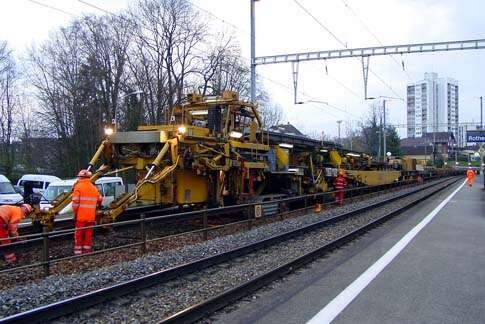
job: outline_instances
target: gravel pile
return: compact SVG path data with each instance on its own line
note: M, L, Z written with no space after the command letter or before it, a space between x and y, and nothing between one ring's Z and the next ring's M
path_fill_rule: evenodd
M135 260L83 273L61 276L50 276L37 283L31 283L6 290L0 292L0 316L4 317L63 299L71 297L117 283L129 280L144 275L172 267L177 265L220 253L233 249L244 244L248 244L289 230L298 228L335 215L375 202L415 190L415 188L408 188L401 191L390 193L364 201L329 210L319 214L311 214L255 228L249 231L228 236L216 238L212 240L183 248L178 250L173 250L150 254ZM179 289L173 286L169 290L173 296L177 295ZM248 274L243 274L240 278L245 278ZM432 184L424 184L425 187Z

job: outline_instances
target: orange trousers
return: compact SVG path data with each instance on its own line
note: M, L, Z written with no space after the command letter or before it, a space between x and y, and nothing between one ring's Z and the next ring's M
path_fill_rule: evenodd
M9 238L9 233L7 225L0 219L0 239L3 239L0 241L0 245L6 245L11 243L11 240L7 238ZM9 263L15 263L17 260L15 253L14 253L7 250L4 253L4 257L6 262Z
M335 198L337 203L341 205L343 205L344 197L344 190L339 190L335 192Z
M76 226L75 235L74 254L77 255L92 252L92 240L93 228L82 228L89 226L94 226L96 222L90 222L76 221L75 228Z

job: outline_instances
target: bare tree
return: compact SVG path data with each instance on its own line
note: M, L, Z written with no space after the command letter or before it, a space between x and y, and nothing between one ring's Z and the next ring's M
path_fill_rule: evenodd
M366 149L362 144L360 140L360 136L361 134L360 130L356 127L352 121L345 121L344 124L345 133L345 137L342 141L343 147L350 150L363 151Z
M115 119L118 114L119 100L123 92L127 52L131 38L129 22L120 17L93 17L87 16L75 21L54 33L38 48L30 52L30 79L36 90L36 94L40 104L42 118L48 126L52 137L57 139L59 161L63 161L55 171L60 175L70 175L75 170L86 166L89 157L96 148L103 134L103 125Z
M197 89L204 95L220 94L225 90L237 91L244 101L249 98L249 68L241 57L239 47L235 45L231 36L212 36L207 34L205 22L188 0L140 0L136 7L118 15L82 17L51 34L45 42L30 51L28 69L29 81L34 88L45 133L54 140L56 146L55 159L59 162L54 171L61 176L71 175L75 170L85 166L89 157L95 149L101 139L103 125L115 119L121 129L134 129L141 123L169 122L170 109L184 101L184 94ZM264 91L259 91L257 100L266 127L280 123L283 118L282 109L273 103ZM26 121L22 121L25 138L31 133Z
M147 121L152 124L167 120L170 113L168 108L181 102L187 85L186 79L196 71L196 67L199 61L196 46L201 43L205 35L205 26L191 5L187 0L147 0L139 2L137 9L132 12L132 18L135 23L134 33L136 34L135 43L131 50L129 59L131 72L134 78L132 88L138 88L144 92L144 105L147 111Z
M0 169L10 178L13 174L13 169L14 165L13 156L13 147L12 143L15 129L14 118L17 108L16 84L18 77L16 66L11 51L9 50L6 42L0 42L0 154Z
M80 23L82 38L82 44L83 56L88 58L88 63L93 68L91 72L94 84L93 84L96 96L96 101L99 105L106 122L110 122L115 119L118 113L118 104L122 91L128 90L124 84L125 71L127 60L127 50L130 45L132 36L130 31L131 23L124 15L99 17L88 16L83 18Z

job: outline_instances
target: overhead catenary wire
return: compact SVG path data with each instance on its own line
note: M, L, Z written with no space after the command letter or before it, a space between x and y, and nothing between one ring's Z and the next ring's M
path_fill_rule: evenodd
M195 7L205 12L211 16L227 24L235 29L249 34L249 31L245 30L242 29L226 21L225 19L221 18L210 11L199 6L193 3L193 1L190 1L194 7ZM273 79L258 74L258 78L259 77L275 84L281 87L283 87L289 90L291 90L291 88L284 84ZM323 103L326 105L331 108L358 118L361 118L357 116L352 114L345 110L334 105L327 103ZM319 101L323 101L313 97L302 91L300 93L307 98L311 100ZM339 119L339 117L330 113L328 113L335 117Z
M95 5L86 1L80 0L77 1L79 2L86 5L101 11L107 14L119 17L121 16L118 14L116 14L105 9Z
M308 15L320 26L326 31L338 42L345 48L348 48L348 43L343 41L339 38L326 26L317 18L305 7L297 0L293 0L298 6L302 10ZM395 90L381 77L371 69L369 68L369 72L373 75L395 95L401 98L404 97L401 95Z
M384 45L377 36L367 25L360 17L347 2L346 0L341 0L341 1L348 10L359 22L363 27L379 44L379 45L384 46ZM411 81L411 78L409 74L405 69L404 66L404 62L400 63L399 63L393 55L389 55L389 56L402 70L406 75L409 81Z
M235 29L245 32L249 32L229 23L225 20L212 13L212 12L206 9L203 9L196 5L191 1L190 1L193 6L200 9L207 13L211 16L227 24ZM86 5L101 11L107 14L119 17L125 20L125 17L121 16L110 11L95 5L85 0L77 0ZM328 103L323 103L328 107L333 109L344 113L359 119L360 117L353 114L335 105ZM282 83L270 78L263 76L259 74L257 76L262 78L287 89L292 90L288 86ZM324 101L309 95L305 91L300 91L300 94L307 98L311 100L320 101ZM352 90L341 82L336 79L331 77L334 81L338 83L352 93ZM203 52L202 50L195 48L198 52ZM353 94L359 97L354 91ZM332 115L336 117L336 115Z
M388 126L392 126L402 128L407 127L412 128L426 127L441 126L447 126L450 124L446 122L441 122L443 123L421 123L417 125L420 127L415 126L405 123L389 124L385 124ZM468 121L463 121L465 122L460 122L452 125L457 125L458 127L467 126L480 126L480 122ZM449 132L447 131L442 131L445 132ZM473 129L468 129L471 130Z
M134 21L132 21L121 14L112 12L108 10L93 4L87 1L83 0L79 0L77 1L85 5L93 8L103 12L114 17L119 18L131 24ZM198 48L194 46L191 48L193 49L200 54L207 54L207 52ZM144 26L139 26L143 29L149 33L152 33L152 30L149 29ZM145 37L151 41L155 42L155 40L149 37L145 36Z
M353 114L349 112L344 109L329 103L318 98L312 96L303 91L300 91L300 94L305 97L311 100L317 101L331 108L347 114L354 117L358 119L360 119L360 117ZM270 78L258 74L258 78L259 77L279 86L291 91L293 91L293 89L286 85L280 82ZM341 118L341 116L337 116L333 115L334 116L338 118ZM309 102L313 104L315 103Z
M357 98L362 101L362 96L360 95L356 92L346 85L341 81L335 77L331 75L329 74L331 73L326 73L326 76L338 84L348 92Z
M347 43L338 38L335 34L318 19L306 8L297 0L292 0L308 15L319 25L325 30L338 42L343 46L346 48L348 47Z
M248 33L251 33L247 30L241 28L216 15L212 12L200 6L196 5L193 1L189 0L188 0L192 5L202 11L207 13L210 16L226 24L236 30L250 34Z
M76 17L76 15L72 13L67 11L45 3L39 1L33 0L26 0L30 2L46 8L62 13L69 16Z

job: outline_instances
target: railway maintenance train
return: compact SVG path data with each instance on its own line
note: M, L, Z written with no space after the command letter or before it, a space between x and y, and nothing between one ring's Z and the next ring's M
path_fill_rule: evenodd
M398 167L376 162L367 154L345 150L337 144L310 139L305 137L265 131L256 104L240 100L237 93L226 90L221 96L209 97L193 94L187 95L187 101L171 110L170 122L160 125L139 126L136 131L117 132L112 128L106 128L106 136L92 158L87 168L94 172L91 181L95 182L100 177L112 174L130 173L137 181L133 190L118 197L108 207L98 212L98 224L114 221L128 206L141 205L182 206L186 205L212 207L255 201L269 195L296 195L328 191L339 169L343 169L351 185L376 185L393 183L402 178L404 172ZM64 193L57 197L49 210L36 210L32 220L51 225L56 214L71 202L71 193Z

